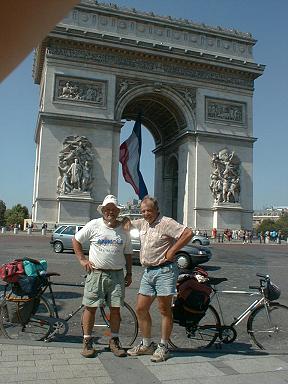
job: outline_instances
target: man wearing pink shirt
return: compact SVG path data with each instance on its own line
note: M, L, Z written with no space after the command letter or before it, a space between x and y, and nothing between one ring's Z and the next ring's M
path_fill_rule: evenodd
M143 355L151 355L151 361L156 362L166 361L169 357L168 342L172 331L173 321L171 306L173 297L176 292L176 285L178 274L178 268L175 262L175 253L190 241L193 235L192 230L183 225L177 223L174 219L160 215L158 204L157 200L149 196L145 196L141 203L141 212L144 219L133 220L132 224L129 219L124 219L124 224L128 227L132 226L139 229L141 245L140 258L141 263L145 268L141 281L137 299L136 310L139 325L143 338L142 342L138 345L128 350L127 354L132 356ZM150 314L150 308L156 297L161 317L161 340L157 347L156 347L151 338L151 332L152 322Z

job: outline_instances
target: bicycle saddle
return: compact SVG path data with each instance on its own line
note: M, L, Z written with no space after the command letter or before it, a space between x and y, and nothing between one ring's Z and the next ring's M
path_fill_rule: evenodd
M61 274L56 272L48 272L44 275L47 277L56 276L61 276Z
M217 285L225 281L229 281L227 280L229 279L225 278L209 277L209 283L213 285Z

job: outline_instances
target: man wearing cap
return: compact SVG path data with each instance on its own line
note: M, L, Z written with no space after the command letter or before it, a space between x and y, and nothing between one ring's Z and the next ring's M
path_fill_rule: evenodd
M130 286L132 279L132 248L130 236L128 232L124 230L122 225L117 219L121 208L118 204L116 197L113 195L107 195L102 204L97 208L98 212L102 214L102 218L94 219L89 222L79 231L75 235L73 242L73 247L76 255L80 263L88 274L86 279L83 300L85 307L82 320L84 336L83 345L83 350L81 354L85 357L94 357L96 352L93 346L92 332L95 320L95 315L97 307L108 305L110 308L110 316L111 338L109 341L110 350L117 356L121 357L126 355L125 351L121 346L119 339L120 319L120 307L124 305L125 286ZM89 258L88 261L83 252L82 244L90 240ZM124 269L126 269L126 273L124 278Z
M145 268L141 281L137 299L136 310L139 325L143 338L140 344L128 350L127 354L132 356L143 355L151 355L151 362L160 362L169 359L168 342L172 331L173 323L172 311L171 309L173 296L176 294L176 284L178 276L178 268L175 262L175 256L176 252L189 242L193 234L192 230L170 218L160 215L158 203L156 199L146 195L141 202L141 213L144 219L133 220L131 224L128 218L124 218L123 225L128 229L131 225L139 230L141 244L140 257L140 262ZM161 340L157 347L152 341L151 336L152 321L149 310L152 304L155 299L157 299L159 311L161 315Z

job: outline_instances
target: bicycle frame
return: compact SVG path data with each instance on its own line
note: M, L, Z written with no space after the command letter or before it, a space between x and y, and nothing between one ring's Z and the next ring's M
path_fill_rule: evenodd
M52 289L52 285L58 286L77 287L83 287L83 284L79 283L81 284L62 283L58 283L49 281L47 285L41 293L42 295L47 289L48 287L49 291L49 294L50 292L52 304L55 315L56 318L60 319L57 307L55 298L54 293ZM62 319L63 320L66 322L67 322L77 313L85 306L82 304L75 310L74 310L70 313L69 313L67 317Z
M211 299L211 302L215 296L219 310L220 318L223 326L227 325L225 323L223 312L219 298L218 293L233 294L243 294L252 296L257 295L261 295L262 297L258 299L257 299L248 306L243 312L238 315L231 324L227 324L231 327L237 326L239 324L251 314L256 308L264 303L265 304L266 304L266 300L263 292L252 293L251 291L233 291L224 290L220 291L214 288L213 289L214 294ZM267 314L268 316L268 312L267 310Z

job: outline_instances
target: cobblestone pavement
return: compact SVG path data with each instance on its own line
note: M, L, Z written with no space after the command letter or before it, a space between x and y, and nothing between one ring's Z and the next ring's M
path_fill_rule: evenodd
M172 352L170 359L162 363L151 363L149 356L118 358L104 348L100 350L96 357L92 359L85 359L80 354L81 344L64 344L53 342L48 345L40 342L29 345L14 344L0 339L0 383L47 384L104 384L109 383L122 384L151 384L155 383L200 384L253 384L288 384L288 354L270 354L260 351L236 351L231 348L226 350L216 350L199 353L188 353Z

